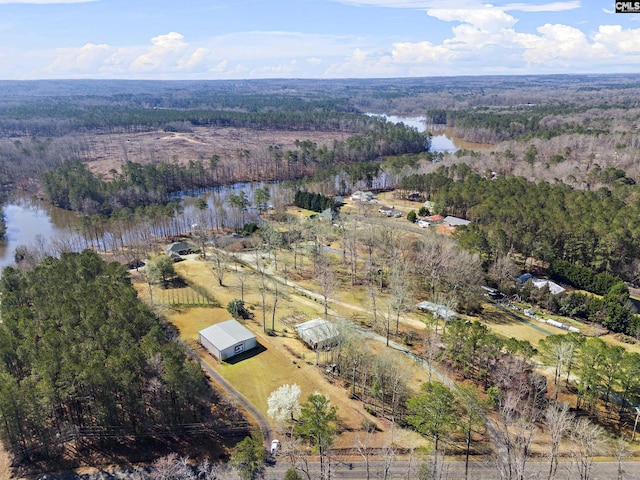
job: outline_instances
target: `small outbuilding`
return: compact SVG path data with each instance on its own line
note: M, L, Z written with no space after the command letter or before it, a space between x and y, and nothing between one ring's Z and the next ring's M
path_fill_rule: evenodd
M470 224L471 222L468 220L452 216L448 216L443 219L443 222L451 227L465 226Z
M433 316L447 319L452 318L458 314L455 311L444 305L432 303L428 301L424 301L417 304L416 307L419 310L427 313L431 313Z
M203 345L214 357L220 361L226 360L241 353L252 349L257 346L256 336L250 331L236 320L232 319L211 326L204 329L199 332L199 343Z
M311 348L315 350L323 349L332 347L336 345L339 337L339 332L335 326L330 322L321 318L318 318L296 325L296 329L299 337Z
M197 252L198 248L194 245L184 241L176 242L172 243L165 248L165 253L170 256L173 255L179 255L179 256L191 254Z

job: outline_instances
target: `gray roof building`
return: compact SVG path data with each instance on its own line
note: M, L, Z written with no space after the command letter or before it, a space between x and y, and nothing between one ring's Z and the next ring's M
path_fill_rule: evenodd
M424 301L417 304L416 307L420 311L432 313L436 317L448 319L454 317L457 313L453 310L444 305L438 304L432 302Z
M211 326L204 329L199 332L199 342L217 359L221 361L225 360L257 346L256 336L236 320L232 319Z
M194 245L184 241L179 242L175 242L170 244L165 248L165 252L169 255L173 254L184 255L194 253L199 249Z
M443 219L443 223L445 223L452 227L467 225L471 223L470 221L456 217L452 216L448 216Z

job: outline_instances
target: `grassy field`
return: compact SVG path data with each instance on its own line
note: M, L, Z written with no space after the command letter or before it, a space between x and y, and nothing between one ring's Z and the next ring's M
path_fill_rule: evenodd
M296 383L302 388L302 400L317 390L329 396L333 405L337 405L341 424L341 433L336 441L336 447L350 447L356 444L363 420L374 421L380 429L371 440L373 445L389 445L391 435L389 422L371 416L363 407L361 403L350 399L346 390L315 365L315 353L298 340L293 333L292 319L298 322L323 315L323 305L290 289L283 287L277 306L275 326L276 337L264 334L262 320L262 298L259 291L260 276L251 270L244 276L245 304L254 315L253 319L243 322L257 337L260 347L239 359L219 363L197 344L199 331L213 324L221 322L231 318L225 307L230 300L241 297L241 283L243 266L237 274L232 266L224 279L224 287L220 287L212 274L211 264L191 255L186 261L177 263L175 267L178 274L186 281L197 286L198 290L205 289L208 296L219 302L220 307L189 306L166 306L158 307L167 320L177 327L182 339L202 356L257 408L266 416L268 407L267 400L270 393L282 385ZM393 433L395 442L402 440L402 445L414 447L425 443L424 439L413 432L395 428ZM139 277L134 284L144 299L149 300L148 286ZM415 368L412 360L398 351L398 358L405 363L404 370L413 372ZM267 310L267 327L270 328L273 294L269 292L266 296ZM416 389L426 378L426 372L414 372L412 384ZM153 289L154 300L162 295L162 288L158 286ZM349 317L349 309L342 307L340 314ZM373 348L382 348L373 343Z

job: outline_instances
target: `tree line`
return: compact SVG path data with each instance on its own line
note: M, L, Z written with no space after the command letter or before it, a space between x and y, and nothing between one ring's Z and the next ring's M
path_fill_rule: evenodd
M295 206L317 212L322 212L327 209L331 209L334 210L336 206L336 202L331 198L318 193L298 190L295 194L293 202Z
M181 424L210 420L211 392L199 365L187 358L185 351L179 344L169 340L162 324L149 307L140 301L125 268L119 263L105 263L95 252L65 253L59 259L48 257L33 269L24 272L8 266L4 271L0 283L2 297L0 334L0 414L2 418L0 436L5 446L25 455L57 456L60 452L55 438L70 428L95 427L121 428L132 433L152 431L160 426L170 429Z
M628 277L633 274L628 270L640 251L640 223L636 220L640 211L640 204L619 198L605 188L594 191L576 190L567 185L544 182L530 182L521 177L489 179L473 173L466 164L448 167L440 166L435 173L409 176L401 180L400 186L405 192L418 191L435 204L435 209L440 213L460 216L473 222L469 227L459 229L457 234L460 244L477 251L489 258L497 252L504 252L513 249L525 256L532 256L548 262L561 259L602 272Z

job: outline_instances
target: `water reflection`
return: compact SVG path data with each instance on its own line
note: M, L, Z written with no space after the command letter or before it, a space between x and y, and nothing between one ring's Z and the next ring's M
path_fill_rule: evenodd
M18 195L11 198L3 207L7 229L5 242L0 242L0 268L14 263L14 250L21 245L31 245L40 237L45 241L53 237L70 233L77 222L76 214L55 207L30 196L24 195Z
M14 256L16 248L21 245L47 252L52 241L57 241L57 247L65 250L80 251L90 246L100 251L114 249L127 245L132 245L142 240L189 233L197 225L206 228L219 228L233 225L235 212L229 206L229 195L244 191L247 199L252 205L255 189L268 187L272 198L276 196L280 187L278 183L259 183L243 183L190 192L182 192L175 194L174 199L180 201L182 212L172 218L158 218L142 221L132 218L125 227L121 224L112 233L110 224L94 225L89 228L81 226L80 217L75 213L55 207L48 203L27 195L17 195L10 198L3 208L7 229L6 240L0 243L0 268L14 264ZM245 221L259 221L255 209L249 207L244 214ZM198 210L195 203L198 198L204 198L208 208L203 211Z
M432 135L430 151L435 153L446 152L453 153L460 149L475 150L484 150L494 148L489 144L484 144L465 141L466 140L453 136L451 128L442 127L436 130L431 130ZM422 116L409 117L389 115L379 115L390 121L396 123L403 123L408 126L416 128L420 132L427 131L426 124L426 117Z

